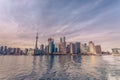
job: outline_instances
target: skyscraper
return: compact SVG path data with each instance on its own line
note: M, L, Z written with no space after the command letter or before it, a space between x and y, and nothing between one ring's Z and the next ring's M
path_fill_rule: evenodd
M55 48L54 41L52 38L49 38L48 41L49 49L49 53L52 54L53 53Z
M63 42L66 42L66 39L64 35L63 40Z
M60 38L60 43L62 43L62 38Z
M97 54L101 54L102 53L101 46L100 45L96 45L95 48L96 48L96 52Z
M89 43L89 49L91 54L96 54L96 51L94 43L91 41Z
M55 43L55 52L58 53L59 53L59 44L57 43Z
M75 44L74 43L70 43L70 54L74 54L75 52Z
M89 45L88 47L87 43L84 43L83 45L86 53L90 52L89 51Z
M48 54L49 52L49 45L45 46L45 54Z
M62 39L64 40L61 40L61 38L60 39L59 49L61 54L66 54L67 51L66 51L66 40L64 36ZM61 42L62 41L62 42Z
M40 50L43 51L44 51L44 45L42 43L40 46Z
M81 54L86 53L85 49L83 44L80 44L80 48Z
M75 52L76 54L80 53L80 42L76 42L75 45Z
M70 54L70 44L67 44L66 50L68 54L69 52Z

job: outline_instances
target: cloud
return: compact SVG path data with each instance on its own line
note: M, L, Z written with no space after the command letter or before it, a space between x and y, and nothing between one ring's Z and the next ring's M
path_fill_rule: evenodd
M104 36L104 35L109 33L110 31L117 32L120 30L119 25L120 16L120 12L119 8L120 2L119 0L73 0L19 0L21 1L15 0L0 0L0 29L1 29L0 33L0 38L1 42L0 43L2 43L2 41L7 39L7 43L11 43L11 44L15 45L12 41L13 39L16 40L16 44L21 41L22 43L26 43L26 45L31 45L32 40L34 44L34 40L36 32L39 32L40 37L40 42L42 43L47 42L47 38L50 37L54 37L55 39L59 39L59 37L64 35L68 37L68 41L72 41L70 40L76 41L80 41L95 40L96 42L101 40L101 44L102 43L107 41L103 38L108 36ZM111 40L109 42L110 44L114 37L120 37L118 36L120 35L116 34L108 38ZM28 43L27 44L25 40L29 40L30 42ZM107 45L103 45L108 47L110 46L108 43ZM114 44L116 43L114 40ZM119 38L116 39L120 40ZM109 32L108 33L104 33L107 32Z

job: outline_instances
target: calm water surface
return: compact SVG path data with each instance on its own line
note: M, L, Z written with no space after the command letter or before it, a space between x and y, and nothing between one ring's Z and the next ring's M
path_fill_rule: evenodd
M75 55L77 56L0 56L0 80L120 80L120 57L114 56L81 56Z

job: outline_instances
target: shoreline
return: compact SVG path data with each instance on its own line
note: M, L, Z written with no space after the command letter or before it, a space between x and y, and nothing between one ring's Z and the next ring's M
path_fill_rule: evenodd
M41 54L39 55L0 55L1 56L47 56L45 55L50 56L67 56L65 55L74 56L120 56L120 54L118 55L106 54Z

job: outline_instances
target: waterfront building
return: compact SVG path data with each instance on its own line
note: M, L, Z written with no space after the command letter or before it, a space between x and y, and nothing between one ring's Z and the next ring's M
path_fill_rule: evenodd
M41 44L40 47L40 53L43 54L45 53L45 48L43 44Z
M94 43L91 41L89 43L89 49L91 54L96 54L96 51Z
M11 55L13 50L13 49L9 47L7 51L7 55Z
M64 35L63 40L63 42L66 42L66 37Z
M89 45L88 47L87 43L84 43L83 45L86 53L90 52L89 51Z
M44 51L44 45L42 43L40 46L40 50L43 51Z
M75 44L74 43L70 43L70 54L74 54L75 52Z
M69 52L70 54L70 44L67 44L66 50L68 54Z
M26 48L27 49L23 50L24 55L28 55L28 49Z
M59 44L57 43L55 43L55 52L58 53L59 53Z
M111 54L108 50L107 52L102 52L102 55L111 55L112 53Z
M34 53L35 49L30 48L29 50L28 48L28 55L34 55Z
M45 53L48 54L49 52L49 46L47 46L49 45L45 46Z
M120 48L113 48L112 51L113 54L120 54Z
M60 38L59 50L60 54L66 54L67 53L66 48L66 38L64 37L62 38ZM64 40L61 40L62 39Z
M24 50L20 50L19 56L20 55L25 55L23 51Z
M12 55L15 55L16 48L12 48Z
M2 55L4 51L4 47L2 45L0 48L0 54Z
M55 53L54 52L55 47L54 42L55 41L51 38L48 39L49 52L51 54Z
M20 50L21 52L20 48L13 48L13 53L11 54L16 55L20 55Z
M75 45L75 53L78 54L80 53L80 42L76 42Z
M15 53L16 51L15 55L21 55L21 49L20 48L16 48L16 49Z
M14 55L14 48L9 47L8 49L8 53L6 54L10 55Z
M7 46L5 46L4 49L4 55L8 54L7 53Z
M60 39L60 43L64 42L62 40L62 36Z
M20 48L19 49L18 47L16 52L18 52L15 54L19 55L21 51Z
M86 48L84 44L80 44L80 48L81 54L86 54L87 52Z
M101 54L102 53L101 46L102 45L96 45L95 48L96 48L96 52L97 54Z

